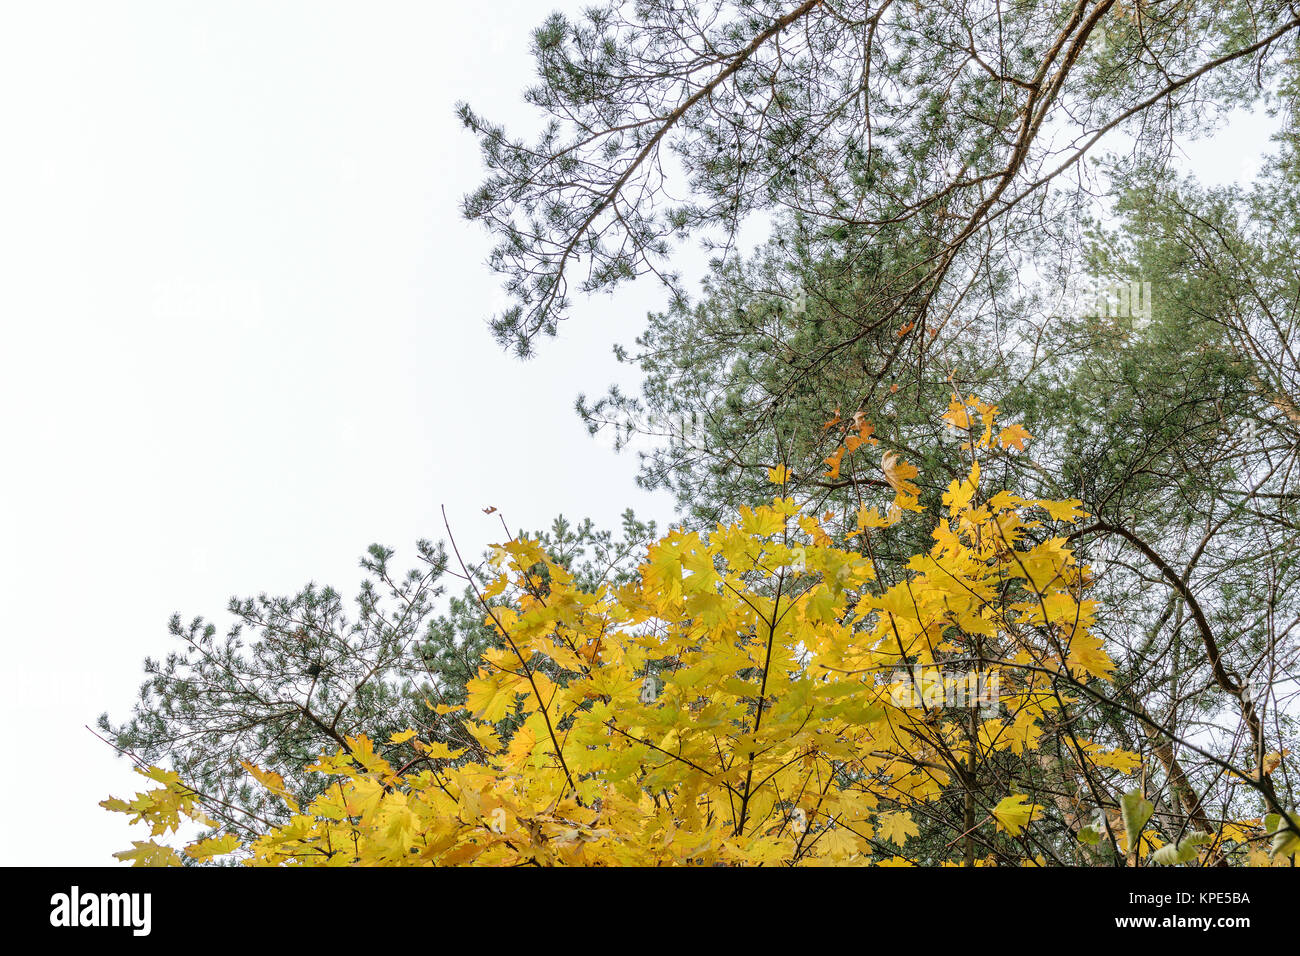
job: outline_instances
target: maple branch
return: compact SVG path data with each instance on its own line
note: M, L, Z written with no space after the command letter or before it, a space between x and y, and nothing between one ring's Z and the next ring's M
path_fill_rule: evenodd
M531 669L516 645L508 629L504 627L493 609L482 595L472 577L460 553L443 506L440 507L451 546L473 593L511 648L522 667L541 712L556 755L571 790L576 793L576 786L563 755L562 747L557 738L551 722L547 704L542 698Z

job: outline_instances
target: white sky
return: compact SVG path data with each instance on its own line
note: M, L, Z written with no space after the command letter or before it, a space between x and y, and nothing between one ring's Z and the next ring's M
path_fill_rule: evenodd
M82 727L103 710L122 717L135 697L143 656L165 654L170 613L213 615L224 629L229 594L291 593L313 578L354 595L364 547L377 540L410 557L417 537L444 537L437 506L446 504L463 551L474 555L501 530L480 508L497 505L512 527L543 527L559 512L613 526L626 506L666 522L672 502L634 487L635 461L590 438L571 407L577 392L599 393L621 374L609 345L628 340L660 296L652 284L593 300L528 364L501 353L484 322L501 297L486 263L490 238L459 216L458 200L482 178L477 145L452 112L458 98L520 130L534 125L519 96L533 76L526 44L554 0L481 3L168 3L5 4L0 18L0 408L0 618L3 721L10 740L0 787L0 863L105 863L132 838L123 818L95 805L146 784Z
M500 531L479 509L495 504L513 527L538 528L560 512L611 527L626 506L666 522L672 502L634 487L635 461L590 438L571 409L575 393L635 382L610 356L613 341L629 341L662 297L650 282L578 305L576 318L528 364L500 352L483 323L502 300L485 262L491 240L459 215L458 200L482 178L476 143L452 114L458 98L515 131L534 127L519 95L532 78L528 36L550 10L581 5L553 0L494 0L490 3L183 2L43 2L0 7L0 451L0 640L0 698L7 741L0 795L0 864L107 864L134 834L96 802L136 792L144 782L85 729L102 710L124 717L141 678L141 658L170 650L165 624L172 611L213 617L224 629L229 594L292 593L310 579L354 594L363 548L379 540L409 557L415 538L444 536L437 506L446 503L463 550L474 555ZM1235 178L1264 146L1265 126L1252 122L1192 154L1193 165L1213 181ZM686 275L698 274L702 256L688 253Z

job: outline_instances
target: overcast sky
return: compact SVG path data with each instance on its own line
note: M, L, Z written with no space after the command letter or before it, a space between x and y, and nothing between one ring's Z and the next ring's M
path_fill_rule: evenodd
M621 374L609 347L630 337L660 296L651 284L592 302L527 364L501 353L484 324L499 299L483 230L459 217L458 200L482 178L475 140L453 116L461 97L491 117L532 128L519 96L533 75L527 39L555 2L441 3L167 3L5 4L0 19L0 322L0 449L0 586L4 721L11 743L0 794L3 863L105 863L132 838L123 818L95 805L106 796L133 793L143 782L84 728L103 710L124 716L134 698L145 654L165 654L170 613L223 615L230 593L290 593L312 579L354 595L363 549L378 540L409 556L417 537L443 537L438 507L445 502L462 549L474 554L501 531L480 509L494 504L514 527L539 528L559 513L612 525L626 506L665 521L672 502L634 487L635 462L591 439L571 408L577 391L600 392Z
M636 381L611 358L611 344L630 341L663 296L649 283L579 304L575 318L527 364L500 352L484 323L502 300L486 262L490 239L458 214L458 200L482 178L476 144L453 117L458 98L516 130L535 126L519 95L532 78L528 36L550 10L580 7L551 0L492 0L491 4L294 2L42 2L0 6L0 408L0 624L5 757L0 799L0 864L105 864L137 834L96 804L107 795L128 796L145 783L85 729L102 710L124 717L140 682L142 657L167 653L170 614L214 616L224 630L228 595L293 592L310 579L355 594L358 555L375 540L410 555L416 538L443 536L438 506L445 503L463 549L475 554L501 530L480 509L496 505L512 527L538 528L559 512L613 526L624 507L666 521L672 502L634 487L635 461L590 438L572 410L574 395ZM1247 173L1266 142L1267 124L1247 119L1187 159L1211 182ZM697 276L703 257L688 253L685 274Z

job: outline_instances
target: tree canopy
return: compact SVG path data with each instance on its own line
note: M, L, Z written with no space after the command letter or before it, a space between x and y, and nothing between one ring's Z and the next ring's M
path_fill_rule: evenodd
M1128 712L1158 741L1165 728L1113 691L1114 662L1092 629L1099 607L1087 594L1093 578L1060 532L1086 517L1076 500L1042 500L984 487L992 453L1023 449L1029 436L1021 426L995 428L995 406L954 397L945 419L971 460L966 479L952 481L934 517L917 501L916 467L893 460L885 473L893 498L861 509L849 525L782 495L707 534L675 530L653 544L628 583L587 590L534 539L511 539L493 555L497 574L477 596L499 642L484 654L463 704L425 704L435 715L455 715L474 743L454 748L407 728L379 743L359 733L305 768L323 779L317 796L302 807L277 772L242 763L291 816L245 843L232 833L191 843L184 852L195 860L233 853L254 864L344 865L782 863L1066 863L1110 856L1170 863L1216 858L1268 863L1258 841L1269 839L1275 856L1300 850L1300 822L1285 815L1270 778L1206 752L1229 784L1245 785L1252 797L1228 798L1229 816L1210 818L1203 801L1181 806L1176 786L1156 804L1124 781L1143 761L1108 713ZM176 828L183 816L209 823L207 797L174 774L153 767L144 773L164 786L105 806L153 824L155 835ZM869 540L879 529L922 519L935 543L895 576L837 540ZM149 840L118 856L152 863L180 863L175 850ZM1268 820L1238 819L1258 799L1269 809ZM768 477L784 492L786 472L777 466ZM496 727L517 717L507 738Z
M162 788L109 805L166 832L187 816L209 828L184 852L149 841L124 855L138 862L608 864L713 863L1282 864L1296 853L1295 781L1300 651L1300 412L1296 9L1279 2L906 2L610 0L572 19L555 13L533 35L538 82L525 94L544 122L535 138L517 138L462 103L459 115L480 143L487 175L462 208L493 235L491 263L514 301L492 324L500 344L526 357L567 318L572 297L656 274L669 295L618 354L642 384L575 399L578 416L640 454L640 484L674 492L680 524L666 535L628 515L619 534L559 521L547 534L513 534L473 566L448 544L419 543L419 570L397 577L388 548L372 548L354 617L330 588L230 603L237 624L223 643L203 620L171 625L184 650L154 662L131 721L100 725ZM1179 147L1241 107L1271 112L1277 147L1248 184L1206 186L1172 161ZM681 281L674 251L689 239L713 254L699 290ZM757 249L740 247L746 223L771 229ZM440 606L448 576L465 589Z

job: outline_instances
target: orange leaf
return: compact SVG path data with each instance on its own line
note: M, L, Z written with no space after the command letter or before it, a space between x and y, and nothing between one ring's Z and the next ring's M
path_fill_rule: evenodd
M840 477L840 465L846 450L842 445L829 457L824 459L824 463L830 466L830 470L826 473L825 477L836 479Z
M919 475L918 467L902 459L896 452L887 451L882 458L882 469L885 479L897 493L913 496L919 496L920 488L908 480Z
M1032 436L1021 424L1015 424L1001 430L999 434L998 442L1004 448L1014 447L1024 452L1026 443Z

